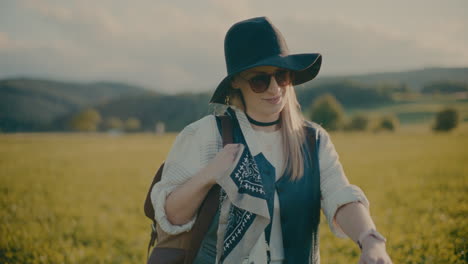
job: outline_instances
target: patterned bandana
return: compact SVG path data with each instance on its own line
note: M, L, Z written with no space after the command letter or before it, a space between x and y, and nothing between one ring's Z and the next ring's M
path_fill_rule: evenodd
M220 217L218 229L218 238L224 239L218 239L217 248L217 263L240 263L241 260L247 257L270 221L270 215L268 209L266 194L264 188L265 184L254 158L251 153L245 141L242 136L241 142L235 143L242 143L244 147L240 149L234 167L218 179L217 183L221 186ZM235 112L229 107L226 112L233 120L234 129L239 129L240 125Z

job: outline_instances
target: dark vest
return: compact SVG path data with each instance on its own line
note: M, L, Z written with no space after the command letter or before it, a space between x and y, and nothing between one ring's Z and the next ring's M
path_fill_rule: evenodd
M320 174L318 162L318 149L320 138L315 128L311 122L306 122L305 127L307 134L314 133L316 140L315 149L311 151L307 140L303 143L306 150L304 161L304 175L298 181L291 181L289 173L285 172L279 180L275 182L275 169L261 153L254 157L260 172L265 180L265 187L271 219L273 219L274 191L276 189L279 199L282 235L283 239L284 255L285 259L283 263L309 263L309 256L313 264L318 263L319 249L319 235L318 230L320 219L320 210L321 206L320 201L321 196L320 189ZM194 263L215 263L216 250L217 230L219 214L217 214L208 232L203 241ZM246 144L238 124L234 124L233 131L233 139L235 143L241 143ZM267 241L269 241L271 230L271 222L265 230ZM221 127L218 119L218 128Z

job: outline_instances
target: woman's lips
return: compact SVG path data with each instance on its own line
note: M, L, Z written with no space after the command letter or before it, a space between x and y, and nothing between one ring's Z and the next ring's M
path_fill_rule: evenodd
M265 99L264 100L272 104L278 104L281 100L282 97L279 95L271 98Z

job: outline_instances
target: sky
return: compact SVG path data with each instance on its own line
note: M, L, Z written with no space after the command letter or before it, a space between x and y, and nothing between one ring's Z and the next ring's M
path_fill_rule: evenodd
M328 76L412 70L430 67L468 67L468 0L394 0L390 1L368 0L319 1L305 0L290 1L238 0L166 0L0 0L0 78L19 77L28 77L82 82L107 81L124 82L167 93L212 91L226 75L224 56L224 36L230 26L239 21L257 16L267 16L285 37L291 53L321 53L324 59L319 76Z

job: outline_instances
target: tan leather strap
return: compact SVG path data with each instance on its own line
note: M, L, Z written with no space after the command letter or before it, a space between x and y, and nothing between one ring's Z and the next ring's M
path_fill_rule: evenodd
M220 187L216 183L210 190L201 205L198 215L191 232L192 232L191 246L187 251L187 256L185 260L187 264L192 263L197 254L202 241L205 235L206 234L219 206L219 199ZM150 240L148 244L147 255L147 260L149 255L150 250L154 245L157 239L156 224L154 210L151 200L151 191L156 183L161 180L162 173L164 166L164 162L158 170L154 177L146 197L144 205L144 211L146 216L152 220L152 230ZM229 116L219 116L221 123L221 134L224 146L233 142L232 129L232 122Z
M219 117L221 120L222 133L223 145L224 146L227 144L232 144L233 142L233 137L232 133L233 129L232 122L229 116L219 116Z
M185 260L185 264L191 264L195 258L198 252L206 233L207 233L217 211L219 204L220 186L216 183L210 190L202 204L198 214L198 217L192 229L193 232L190 249L189 247L187 256ZM221 122L223 145L224 146L233 142L232 129L232 122L229 116L219 116Z
M147 194L144 205L144 211L146 216L152 220L152 224L151 226L152 230L150 240L148 244L147 254L147 258L148 260L150 248L154 245L157 238L156 225L156 223L154 215L154 209L150 197L151 191L155 183L159 182L161 178L163 169L164 167L164 163L163 163L158 170L155 175L153 179L153 181Z

